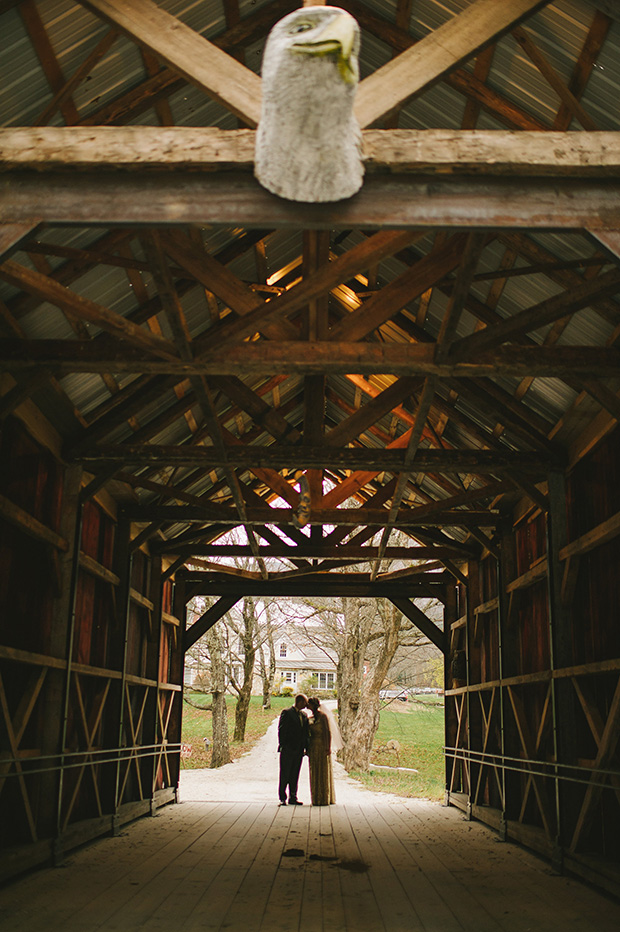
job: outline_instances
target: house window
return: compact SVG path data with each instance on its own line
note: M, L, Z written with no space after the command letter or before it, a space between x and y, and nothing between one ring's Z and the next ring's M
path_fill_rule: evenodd
M296 670L292 672L285 672L284 675L285 682L291 684L296 684L297 680L297 675Z
M318 673L318 685L319 689L333 689L335 682L335 677L334 673Z
M285 643L281 643L280 646L279 654L280 658L286 658L287 654L287 646Z

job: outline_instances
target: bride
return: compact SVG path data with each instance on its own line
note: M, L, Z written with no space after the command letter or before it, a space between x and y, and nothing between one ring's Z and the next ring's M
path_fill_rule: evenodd
M312 805L319 806L335 804L335 794L331 754L342 748L343 744L338 727L330 710L322 706L318 698L311 697L307 704L312 714L310 725L310 739L308 755L309 759L311 797Z

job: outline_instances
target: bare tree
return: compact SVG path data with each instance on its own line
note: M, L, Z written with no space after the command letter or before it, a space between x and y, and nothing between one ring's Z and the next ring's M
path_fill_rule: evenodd
M264 709L271 709L271 695L274 683L276 670L276 661L271 608L271 602L266 602L265 607L265 615L264 636L258 646L259 671L262 684L262 704Z
M236 640L235 644L229 644L229 682L237 696L235 711L235 726L233 740L237 742L243 742L244 738L252 690L257 648L260 640L257 608L256 601L251 597L244 597L242 606L241 619L237 619L232 612L226 614L226 624Z
M390 601L381 599L377 601L368 614L374 609L375 617L370 620L370 635L367 642L367 653L372 655L366 674L362 681L354 715L347 728L347 740L344 745L343 754L343 763L347 770L368 770L374 738L379 725L380 699L379 694L395 654L399 646L404 620L402 613ZM380 618L381 634L372 644L372 629Z
M213 743L212 748L212 754L210 766L214 768L219 767L231 761L228 730L228 722L226 700L227 674L226 665L223 655L222 636L216 624L204 635L208 648L211 670L212 716Z
M323 608L318 600L305 600L305 604L313 610L305 616L305 634L315 644L337 655L338 705L339 722L344 742L343 762L347 770L368 770L374 737L378 728L380 707L380 689L384 684L398 650L405 648L411 651L417 648L428 647L429 642L388 599L347 598L330 600ZM430 599L418 606L426 613L433 612L437 603Z

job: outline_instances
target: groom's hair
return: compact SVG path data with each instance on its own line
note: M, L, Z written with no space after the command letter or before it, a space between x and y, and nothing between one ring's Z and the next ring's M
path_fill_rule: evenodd
M307 697L303 694L298 694L295 698L295 706L296 706L302 703L303 703L304 708L307 704Z

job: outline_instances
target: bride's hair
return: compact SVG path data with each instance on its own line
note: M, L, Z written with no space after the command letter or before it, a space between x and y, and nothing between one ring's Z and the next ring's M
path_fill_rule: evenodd
M307 704L310 709L315 713L319 710L320 704L320 700L316 697L310 697Z

